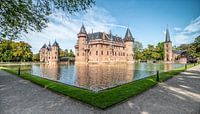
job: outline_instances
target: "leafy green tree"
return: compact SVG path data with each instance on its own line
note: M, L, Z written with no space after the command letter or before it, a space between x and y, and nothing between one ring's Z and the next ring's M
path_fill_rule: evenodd
M200 57L200 36L198 36L197 38L196 36L194 43L192 43L193 48L195 48L196 56L199 57Z
M39 53L35 53L37 54L33 54L32 60L36 62L36 61L40 61L40 57Z
M71 48L68 54L68 57L75 57L74 53Z
M32 55L33 55L31 50L31 46L27 43L23 42L16 42L9 40L3 40L0 44L0 60L3 61L7 61L5 62L12 61L31 61L32 59Z
M72 14L81 11L83 11L89 8L94 4L94 0L1 0L0 3L0 28L1 30L0 34L0 38L7 38L12 39L19 38L22 33L27 33L30 31L40 31L47 26L48 21L48 16L54 12L55 11L60 10L64 12L66 14Z
M152 45L148 45L147 48L143 49L144 50L140 50L136 52L135 51L136 59L139 60L163 60L164 56L164 45L163 41L162 43L159 42L156 46Z
M67 51L66 50L68 49L64 50L60 49L60 57L67 57Z
M135 41L133 45L134 49L134 52L140 51L144 48L143 47L142 43L141 43L137 41Z

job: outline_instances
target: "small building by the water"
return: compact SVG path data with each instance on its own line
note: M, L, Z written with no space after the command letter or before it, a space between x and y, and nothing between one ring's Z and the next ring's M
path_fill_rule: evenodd
M167 27L166 32L166 36L164 44L164 61L167 62L171 62L186 63L193 63L197 62L197 58L191 55L185 50L173 50L172 47L172 40L171 42L169 31Z
M59 62L60 59L59 54L59 44L55 41L52 46L49 41L49 43L48 47L46 44L43 45L39 52L40 54L40 62L49 63L54 63Z

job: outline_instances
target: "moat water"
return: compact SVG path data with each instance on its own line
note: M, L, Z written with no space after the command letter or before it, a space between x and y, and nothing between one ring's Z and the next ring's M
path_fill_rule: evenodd
M109 88L126 83L137 80L156 74L157 69L161 72L171 70L175 68L183 67L184 65L185 64L167 63L135 63L133 64L95 64L83 65L79 65L69 64L71 65L63 64L39 64L23 65L22 64L21 69L26 69L25 71L37 76L39 76L60 82L66 84L83 88L88 89L93 91L97 91ZM17 68L19 66L12 66L13 68Z

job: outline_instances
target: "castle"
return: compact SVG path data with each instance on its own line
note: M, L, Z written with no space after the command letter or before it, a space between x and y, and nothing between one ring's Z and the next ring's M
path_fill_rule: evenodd
M83 24L82 26L79 33L77 34L78 38L77 42L75 46L75 62L78 63L87 63L106 62L128 62L132 63L134 62L134 58L133 47L134 38L133 38L129 28L127 30L124 38L123 39L120 37L112 35L112 33L107 34L104 32L99 32L88 34L87 33Z
M48 46L45 44L43 45L39 52L40 54L40 62L49 63L57 63L59 60L59 44L55 41L51 47L50 41Z
M170 36L168 28L166 30L166 35L164 45L164 61L167 62L176 62L183 63L187 63L187 52L183 50L173 50L172 47L172 41L170 40Z

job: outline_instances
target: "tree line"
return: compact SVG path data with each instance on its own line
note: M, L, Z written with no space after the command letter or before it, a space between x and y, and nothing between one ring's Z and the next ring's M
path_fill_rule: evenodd
M156 46L152 45L149 44L147 47L147 48L142 49L142 44L139 42L135 42L134 46L135 56L136 60L163 60L164 58L164 42L159 42Z
M134 49L133 49L135 53L135 56L136 60L164 60L164 42L159 42L156 46L152 45L149 44L146 49L145 47L143 50L143 47L141 43L136 41L135 43L134 41ZM196 58L200 58L200 36L199 36L195 38L194 42L187 44L182 44L179 46L178 47L174 46L173 49L174 50L184 50L188 53L187 54L192 56Z
M38 61L40 60L40 56L39 53L33 54L33 52L31 50L31 45L27 43L22 41L18 42L10 40L4 40L0 41L0 62L25 62ZM65 50L59 49L60 58L61 57L75 57L74 53L71 48L69 51L66 48Z
M27 43L22 41L18 42L17 42L10 40L3 40L1 41L0 42L0 61L3 62L12 62L17 61L15 62L23 61L23 62L27 61L31 61L32 59L33 54L31 50L31 45L30 45Z

